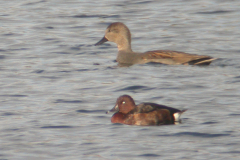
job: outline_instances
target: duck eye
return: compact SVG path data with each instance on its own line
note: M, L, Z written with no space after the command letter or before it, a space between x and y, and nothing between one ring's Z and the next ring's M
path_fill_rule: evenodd
M118 29L113 29L112 32L117 33L119 32Z
M123 101L122 104L125 104L125 101Z

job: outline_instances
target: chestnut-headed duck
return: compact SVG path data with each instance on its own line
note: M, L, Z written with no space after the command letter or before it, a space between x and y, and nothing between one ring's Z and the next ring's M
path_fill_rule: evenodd
M105 113L113 112L117 112L112 116L111 121L113 123L120 123L130 125L139 125L143 126L154 125L175 124L175 122L179 122L181 114L187 110L180 110L162 105L153 103L142 103L138 105L135 105L135 103L132 97L128 95L122 95L117 99L115 107L107 112Z
M105 36L97 43L94 45L100 45L107 41L115 42L117 45L118 49L118 53L116 61L121 65L127 65L129 66L135 64L142 64L152 62L165 64L172 65L209 65L215 58L209 57L211 56L200 55L190 54L182 52L177 51L165 50L160 50L148 51L144 53L137 53L132 51L131 46L131 35L130 31L126 25L120 22L116 22L111 24L107 27L107 28L105 32Z

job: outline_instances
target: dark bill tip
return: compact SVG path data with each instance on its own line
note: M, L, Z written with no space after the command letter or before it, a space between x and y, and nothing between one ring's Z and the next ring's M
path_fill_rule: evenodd
M110 110L105 113L108 114L111 112L117 112L113 109Z
M105 39L105 35L100 41L95 44L95 46L100 45L109 40L106 38Z
M105 113L107 114L111 112L118 112L119 110L118 105L117 105L110 110Z

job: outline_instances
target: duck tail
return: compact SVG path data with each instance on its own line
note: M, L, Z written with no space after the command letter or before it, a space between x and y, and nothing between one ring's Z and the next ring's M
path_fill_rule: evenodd
M209 65L212 61L218 59L216 58L211 58L209 59L200 59L199 61L195 61L197 62L192 65Z
M173 114L174 118L175 123L176 122L179 122L180 120L180 118L181 114L185 112L186 110L187 112L187 109L183 109L185 110L181 110L180 112L177 112Z

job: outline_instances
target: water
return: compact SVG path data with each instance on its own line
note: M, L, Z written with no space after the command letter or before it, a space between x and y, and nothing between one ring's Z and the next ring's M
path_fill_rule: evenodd
M165 1L110 1L104 0L100 2L75 0L67 1L32 1L28 0L20 1L0 1L0 89L0 159L127 159L240 159L240 153L239 107L240 101L240 38L239 1L204 0L200 1L183 0ZM93 45L101 39L108 24L118 21L123 22L131 29L133 39L133 51L143 51L161 49L168 49L220 58L207 67L187 66L172 66L157 64L136 65L129 67L118 67L115 61L117 52L116 44L108 43L97 47ZM111 116L104 113L113 107L117 98L123 94L130 94L138 103L145 102L152 102L166 105L180 109L189 109L182 116L182 124L177 125L155 126L146 127L111 124L110 120Z

